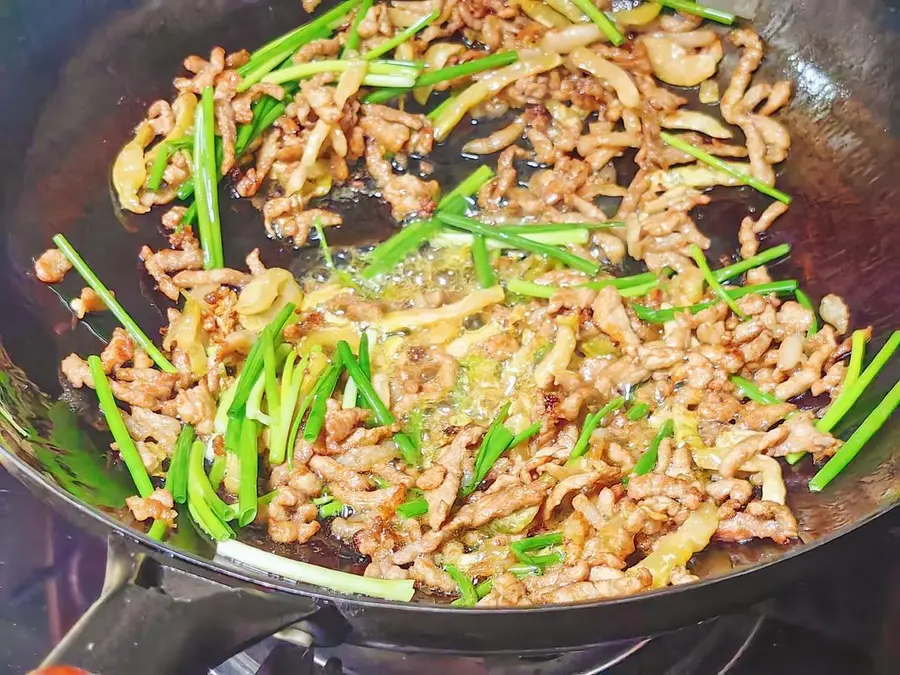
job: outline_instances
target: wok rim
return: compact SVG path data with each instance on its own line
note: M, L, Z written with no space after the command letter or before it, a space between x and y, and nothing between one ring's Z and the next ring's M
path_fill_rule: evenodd
M518 616L535 613L554 614L561 611L576 609L587 611L599 607L605 608L651 601L658 598L670 598L726 581L733 582L770 569L778 564L794 561L805 554L814 552L872 523L900 506L900 500L894 500L860 519L839 528L810 543L804 543L772 560L752 564L719 576L711 577L687 584L666 587L631 595L584 603L552 604L528 607L466 608L409 601L405 602L336 592L300 582L294 582L263 571L237 564L231 566L175 548L149 538L146 534L124 524L110 515L81 501L26 462L4 444L0 442L0 463L14 478L27 487L35 487L44 496L48 493L79 513L92 518L109 530L108 534L117 534L144 548L156 558L175 559L184 564L243 583L296 596L313 598L317 601L349 603L365 608L410 610L420 614L449 613L468 616ZM62 512L57 502L50 502L50 507ZM15 470L10 470L7 460L13 465Z

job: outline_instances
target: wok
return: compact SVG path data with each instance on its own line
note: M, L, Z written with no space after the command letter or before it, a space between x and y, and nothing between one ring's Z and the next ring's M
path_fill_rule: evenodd
M185 526L170 544L157 544L116 518L129 483L120 467L106 463L107 440L76 420L96 418L96 409L71 396L60 402L58 360L69 352L96 353L113 326L109 317L74 324L64 301L81 287L73 274L60 288L41 285L33 276L32 259L48 246L52 233L64 232L150 335L162 322L165 306L146 279L136 255L142 243L159 246L158 215L118 220L109 195L109 166L149 101L169 95L172 77L186 54L259 45L305 20L297 0L78 0L11 0L0 15L0 120L5 136L0 148L4 202L0 246L0 396L26 437L0 416L0 462L33 492L114 544L105 595L47 662L70 662L100 673L177 673L215 664L252 641L298 621L317 645L343 641L370 646L465 653L546 653L650 634L702 620L754 601L828 563L839 547L864 546L861 529L892 511L898 492L900 419L894 419L826 491L814 497L804 489L810 463L784 470L806 543L792 548L743 547L735 570L693 584L600 603L530 609L468 610L421 603L406 604L346 596L211 561L211 550ZM795 142L778 185L794 196L794 206L771 233L769 243L791 242L794 254L775 270L777 276L795 276L814 297L833 291L846 297L857 326L873 324L877 343L900 322L900 194L898 25L892 1L717 0L752 20L770 47L764 70L796 82L795 102L784 115ZM245 204L224 201L226 261L236 264L251 247L261 245L263 261L300 272L316 259L316 252L286 250L264 239L259 216ZM744 190L727 190L698 217L701 229L715 236L715 255L736 251L736 228L748 205L765 204ZM378 241L394 226L377 202L360 197L341 201L347 224L332 237L335 246ZM446 185L471 169L452 147L436 154L437 177ZM845 424L854 426L899 373L885 375ZM340 563L332 550L302 551L312 561Z

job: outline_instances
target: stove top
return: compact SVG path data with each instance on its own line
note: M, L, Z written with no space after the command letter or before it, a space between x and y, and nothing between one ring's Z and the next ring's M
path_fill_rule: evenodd
M463 657L410 654L350 646L309 650L305 633L287 631L258 644L215 669L211 675L411 675L425 672L461 675L714 675L805 674L828 675L880 675L895 672L900 655L900 520L890 515L852 563L823 568L820 574L763 603L743 611L652 638L608 644L594 649L545 657ZM27 493L23 487L0 469L0 672L16 675L33 669L99 595L102 586L106 551L105 543L75 528Z

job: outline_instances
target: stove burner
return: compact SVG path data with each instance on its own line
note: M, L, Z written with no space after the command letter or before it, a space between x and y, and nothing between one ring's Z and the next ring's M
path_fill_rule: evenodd
M410 654L373 648L344 645L333 648L308 650L308 636L298 631L286 631L279 636L262 642L217 668L212 675L411 675L427 672L460 675L621 675L628 673L652 672L660 675L688 675L698 673L727 673L735 665L757 635L765 617L764 612L750 612L722 618L649 639L611 643L586 650L539 657L520 657L509 655L477 657L414 653ZM658 670L660 663L670 664L664 672Z

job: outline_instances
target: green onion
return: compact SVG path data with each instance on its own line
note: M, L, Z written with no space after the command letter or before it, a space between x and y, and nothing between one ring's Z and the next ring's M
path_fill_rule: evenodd
M280 410L270 411L274 424L270 427L269 446L269 464L282 464L287 454L290 432L306 370L308 365L309 355L305 355L296 364L297 354L292 348L286 360L282 374L280 397Z
M326 12L316 19L293 30L271 41L253 53L248 63L237 70L243 79L238 91L242 91L260 80L275 67L289 58L299 47L316 39L329 35L334 31L330 27L336 20L345 17L361 0L348 0Z
M187 499L188 474L190 450L195 437L194 427L190 425L184 425L179 434L170 462L166 478L166 486L176 503L184 504Z
M416 250L439 230L440 226L437 221L431 219L414 221L374 249L369 256L369 265L360 273L364 279L371 279L392 269L411 253Z
M523 442L529 439L538 433L542 427L541 422L534 422L534 423L521 432L515 435L508 445L509 449L513 449Z
M785 204L790 204L792 198L785 193L760 181L754 177L734 167L728 163L702 150L667 132L660 132L660 138L669 145L722 172L726 173L741 182ZM586 0L577 0L581 3Z
M818 492L823 489L851 462L860 451L865 443L883 426L900 403L900 382L897 382L886 396L843 445L816 474L809 482L809 489L814 492Z
M374 249L369 255L367 268L362 271L363 278L371 279L390 270L412 252L416 250L439 230L440 224L434 219L413 222ZM468 198L476 192L489 180L494 176L494 171L485 165L477 169L440 200L437 206L438 209L444 208L457 198Z
M472 493L485 477L496 460L509 446L509 444L513 439L513 435L502 426L508 415L512 403L506 402L492 421L483 437L477 453L473 473L469 480L460 490L460 495L464 497ZM503 429L507 433L498 435L499 429Z
M618 30L613 22L589 0L570 0L574 5L586 15L590 18L593 23L598 26L603 33L613 45L618 46L624 43L625 37Z
M696 244L692 244L689 249L689 253L699 268L706 282L717 296L723 300L740 319L746 318L734 300L728 294L713 274L702 251Z
M475 586L475 588L478 599L481 599L490 593L492 589L493 585L493 578L489 578Z
M338 500L333 499L318 507L318 518L324 520L331 518L341 516L344 510L344 504Z
M414 65L404 65L383 61L371 61L362 83L369 86L388 86L412 88L421 69ZM263 78L265 82L280 84L307 78L319 73L343 73L350 65L352 61L330 60L306 62L274 71Z
M318 387L309 409L309 413L303 433L303 440L309 443L315 443L324 425L327 403L337 385L342 369L338 363L338 367L331 369L327 369L320 380L320 386Z
M365 330L360 338L358 362L361 370L364 376L371 381L372 374L371 369L371 361L369 345L370 340L369 336L370 330ZM357 392L356 407L366 407L365 399ZM349 381L353 381L355 387L355 382L351 377Z
M716 302L706 302L688 306L655 310L635 303L630 307L643 322L661 324L675 319L676 314L684 312L695 314L716 304ZM785 280L750 286L725 290L730 298L737 299L753 293L762 294L774 293L778 294L793 293L797 287L797 282L793 280Z
M306 394L295 417L291 429L287 446L290 451L288 455L289 467L293 459L293 450L304 416L316 399L318 393L327 383L331 381L332 376L338 378L343 369L342 365L338 362L332 362L320 373L316 382L312 389Z
M249 396L256 382L264 367L264 357L265 341L270 340L280 340L284 327L297 307L292 303L287 303L271 322L262 331L250 351L245 361L237 382L234 397L228 411L229 418L239 419L244 413Z
M475 235L473 241L472 250L472 254L476 275L482 288L489 288L497 285L497 277L492 267L489 253L487 249L485 237L481 235Z
M350 375L356 382L359 391L374 414L378 426L389 426L394 424L396 420L391 412L380 398L369 380L365 375L353 355L349 345L346 341L341 340L337 344L336 350L339 358ZM404 459L408 465L414 466L418 464L420 459L420 452L410 437L403 433L394 434L394 440L400 449Z
M119 452L131 476L139 495L144 498L150 497L154 490L152 483L138 451L125 425L114 399L113 393L99 357L91 354L87 359L96 392L103 413L113 437L118 446Z
M713 275L718 282L724 282L749 270L758 267L790 253L791 248L789 244L783 244L767 249L752 257L713 271Z
M624 277L603 279L578 285L578 287L588 288L594 290L601 290L607 286L611 286L620 290L631 287L643 285L647 283L658 281L659 276L652 272L638 274Z
M215 455L209 470L208 477L209 482L214 491L218 490L224 478L227 467L227 459L225 454Z
M546 232L522 233L521 236L531 241L543 244L558 246L571 244L578 245L588 244L590 234L588 230L576 228L571 228L566 230L550 231ZM443 246L460 247L471 246L478 235L473 235L455 231L453 232L443 232L432 239L432 246ZM486 246L491 249L514 248L507 244L491 239Z
M698 16L727 25L732 25L736 19L735 15L729 12L709 7L690 0L656 0L662 5L683 13L690 14Z
M399 517L406 519L418 517L427 514L429 509L428 504L424 497L419 497L408 501L398 506L396 512Z
M631 472L630 476L644 475L654 469L657 463L658 453L659 447L663 439L673 435L674 431L674 422L670 417L664 423L652 440L648 448L640 457ZM623 483L627 484L629 476L623 477Z
M494 171L488 166L482 165L468 176L448 193L442 196L437 205L438 210L446 209L452 202L458 198L468 198L477 193L481 188L485 184L495 176Z
M884 366L900 345L900 331L894 331L891 336L869 365L852 385L844 387L841 393L825 414L816 424L817 429L829 433L842 419L876 377Z
M650 406L646 403L640 402L631 407L626 414L626 418L631 421L639 421L645 418L648 414L650 410Z
M809 310L812 314L812 320L806 337L811 338L818 332L819 328L815 306L807 294L798 288L794 293L797 302L803 307Z
M455 95L450 95L430 112L426 116L428 119L433 121L439 117L445 110L451 106L456 97Z
M278 494L279 490L276 488L265 494L260 496L258 500L258 505L269 505Z
M202 441L196 440L192 446L190 453L188 487L188 503L189 511L201 528L215 540L220 541L230 538L234 533L226 522L233 517L233 512L215 493L203 468L205 446Z
M510 544L510 548L513 553L522 563L541 566L534 561L538 559L528 554L531 551L538 550L553 546L563 544L563 534L560 532L552 532L536 536L515 541Z
M601 422L604 416L617 410L625 404L625 400L622 396L611 400L597 412L593 414L588 414L581 432L577 440L570 453L568 461L570 463L587 453L591 436Z
M249 566L285 578L325 588L342 593L352 593L405 602L411 601L415 593L413 580L384 580L330 569L282 557L236 541L219 542L217 554Z
M394 36L362 55L363 59L368 60L373 60L392 50L401 44L412 38L416 34L437 19L440 15L440 10L434 10L429 14L421 18L410 26L396 34Z
M218 178L219 172L214 150L215 138L214 93L213 87L209 86L204 89L196 112L193 161L195 178L194 183L198 207L199 231L205 270L224 268L221 228L218 201Z
M534 283L517 278L506 280L506 289L510 292L525 296L548 299L552 297L559 289L554 286Z
M479 599L475 588L470 578L454 565L446 565L445 570L453 579L456 583L459 590L460 597L451 604L454 606L474 607Z
M156 155L146 182L146 187L153 191L158 190L161 184L166 167L171 156L176 151L176 146L170 142L164 141L157 146Z
M761 404L770 405L783 404L782 400L770 393L762 391L754 382L736 375L732 375L729 379L732 384L737 388L740 395L751 400Z
M415 82L415 87L424 87L431 86L451 80L468 76L494 68L502 67L513 63L518 60L518 52L511 51L494 54L481 58L423 73ZM363 100L367 103L382 103L397 97L407 92L406 88L392 88L375 91L367 95Z
M349 55L358 51L359 46L361 39L359 32L359 27L373 5L373 0L362 0L355 14L352 22L347 34L346 42L341 54L341 59L347 59Z
M456 215L437 213L436 217L441 221L453 227L501 241L510 245L517 249L543 255L556 260L574 269L593 275L598 274L601 268L598 264L574 254L568 250L534 242L517 235L500 231L492 227L484 225L473 219Z
M256 519L258 505L258 492L257 488L259 457L258 446L258 431L257 422L246 418L242 423L240 448L239 453L240 477L238 495L238 522L241 527L245 527Z
M851 345L851 353L849 363L842 386L842 389L849 387L857 381L861 373L868 331L866 330L857 330L852 334Z
M73 266L88 286L97 293L105 305L135 341L151 358L162 371L169 373L177 373L176 369L128 314L122 306L68 241L64 235L58 234L53 237L52 241Z
M656 279L656 280L637 285L625 287L619 290L619 295L624 298L637 297L641 297L647 294L651 291L659 287L661 283L661 279Z

